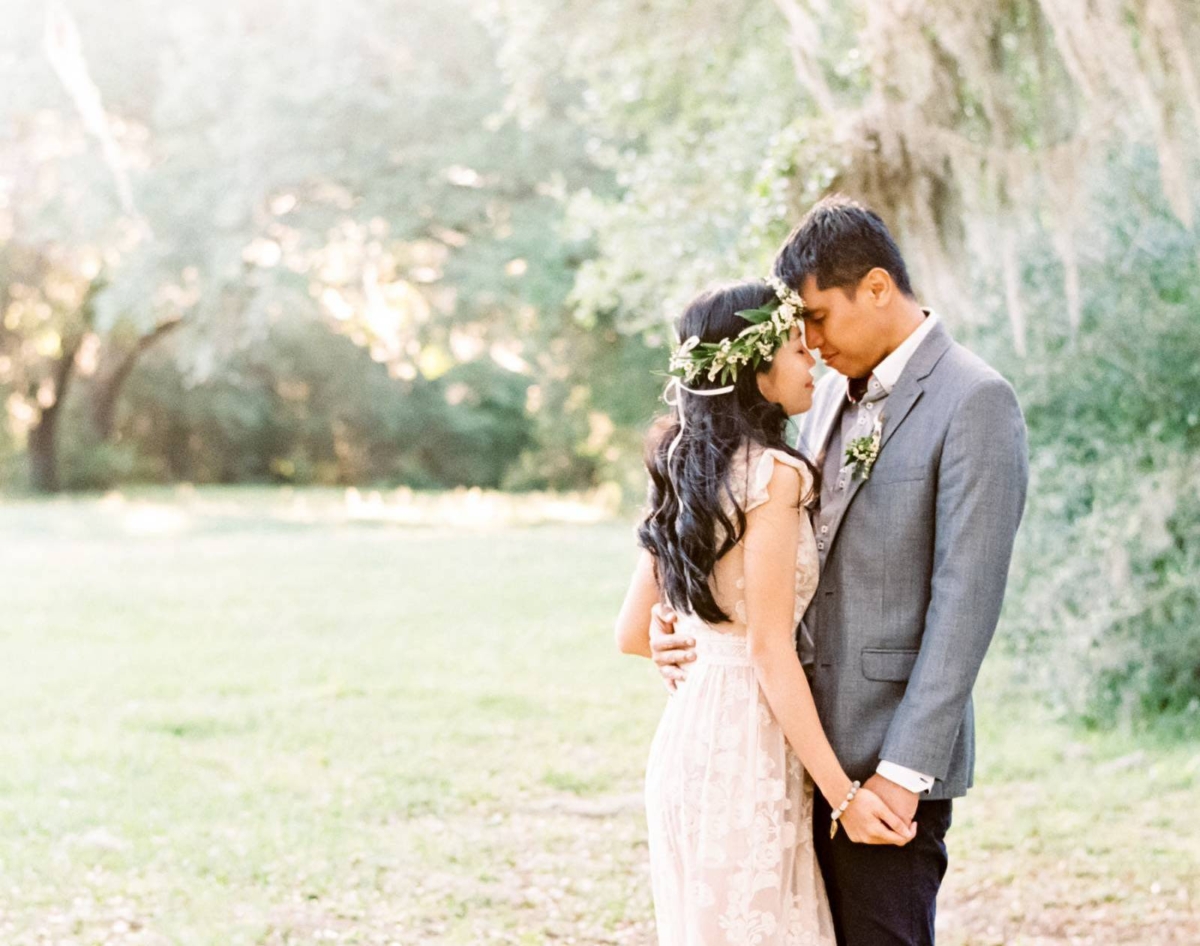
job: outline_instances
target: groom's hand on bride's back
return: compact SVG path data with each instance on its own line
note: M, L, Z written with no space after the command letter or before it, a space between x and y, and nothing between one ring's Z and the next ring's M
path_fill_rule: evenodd
M674 692L678 684L686 678L686 664L695 659L694 640L686 635L675 635L675 626L677 615L671 607L660 603L654 605L651 611L650 644L653 658L669 692Z

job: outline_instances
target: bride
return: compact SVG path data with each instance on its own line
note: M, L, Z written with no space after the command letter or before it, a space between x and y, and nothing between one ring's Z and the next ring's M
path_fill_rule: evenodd
M671 360L673 412L658 423L648 442L649 502L637 535L642 552L615 627L620 650L650 658L649 629L652 608L661 602L679 612L675 633L694 640L696 662L664 710L649 753L645 790L653 898L660 946L833 946L835 939L826 893L814 853L812 816L814 783L833 808L832 830L844 829L853 842L905 845L915 834L877 796L849 779L827 741L795 645L795 629L817 586L818 555L806 507L817 494L814 467L784 441L786 418L811 408L814 360L803 342L800 296L780 282L746 281L704 292L691 302L679 320L680 346Z

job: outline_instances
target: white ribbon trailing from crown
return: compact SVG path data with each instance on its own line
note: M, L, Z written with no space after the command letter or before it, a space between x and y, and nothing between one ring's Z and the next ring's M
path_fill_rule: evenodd
M681 441L686 427L686 416L682 401L681 393L685 391L694 395L708 397L729 393L735 390L735 385L728 385L720 388L699 390L688 387L677 377L671 379L663 395L663 400L667 405L676 407L679 415L680 429L670 445L667 452L666 467L669 472L673 453Z

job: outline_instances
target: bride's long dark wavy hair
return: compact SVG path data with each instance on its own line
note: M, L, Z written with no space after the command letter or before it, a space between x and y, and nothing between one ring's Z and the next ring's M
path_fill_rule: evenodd
M678 611L693 613L710 625L731 620L716 601L708 582L717 561L735 546L746 530L746 517L734 498L729 479L734 454L755 444L778 449L805 461L817 482L815 467L785 441L786 414L781 406L764 398L756 382L756 372L743 367L734 383L734 391L717 396L696 396L680 390L681 408L687 413L684 433L667 467L667 451L681 428L677 408L655 421L647 438L645 460L650 479L647 513L638 528L638 544L653 554L658 582L668 602ZM765 305L775 300L775 292L762 281L744 281L706 290L691 301L677 321L679 341L694 336L709 343L735 337L750 324L735 313ZM702 376L687 385L699 391L725 386ZM733 521L722 506L722 496L730 498ZM771 363L766 359L757 370L766 371Z

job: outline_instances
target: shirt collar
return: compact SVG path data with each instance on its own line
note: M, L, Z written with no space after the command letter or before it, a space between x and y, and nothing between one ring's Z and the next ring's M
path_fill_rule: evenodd
M921 309L925 314L924 320L905 340L874 369L873 374L886 394L890 394L915 351L940 319L931 309Z

